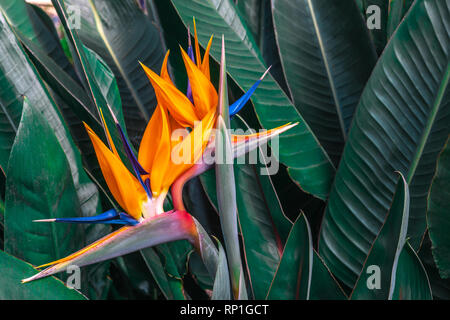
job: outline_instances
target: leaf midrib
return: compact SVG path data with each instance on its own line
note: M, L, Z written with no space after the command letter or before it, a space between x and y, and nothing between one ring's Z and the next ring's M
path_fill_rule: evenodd
M413 159L412 160L409 172L407 178L407 183L410 184L415 174L415 172L421 159L427 142L432 130L436 117L441 105L442 101L447 89L450 77L450 60L447 64L446 71L444 75L431 110L425 127L418 145Z
M323 41L319 26L318 25L316 16L313 5L311 0L308 0L308 5L311 15L314 27L321 53L325 69L326 69L327 77L329 82L333 97L340 126L344 141L346 140L347 136L343 119L341 110L342 108L337 97L337 93L334 82L331 72Z
M123 68L110 44L110 43L104 31L103 25L96 7L92 0L88 0L91 6L95 21L98 32L114 62L118 69L121 75L132 95L136 103L146 122L149 122L150 117L130 80Z

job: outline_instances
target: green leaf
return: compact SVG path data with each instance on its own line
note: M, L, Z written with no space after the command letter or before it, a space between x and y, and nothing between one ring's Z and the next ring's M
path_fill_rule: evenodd
M18 33L19 40L21 41L25 48L30 59L33 63L44 81L56 92L77 116L81 120L85 122L97 132L101 133L102 128L101 123L96 114L90 101L83 88L74 80L61 68L51 59L35 44L29 40L20 33Z
M77 250L83 235L81 226L70 224L34 223L32 220L81 216L81 210L69 166L62 149L54 133L40 113L29 104L25 98L22 116L15 142L12 149L7 174L5 210L5 251L12 254L33 264L38 265L62 258Z
M381 228L393 196L396 183L396 169L405 176L410 189L411 199L408 234L412 247L417 248L426 228L425 218L427 194L434 172L436 158L449 134L450 99L448 82L450 74L449 55L450 38L448 31L450 27L450 8L448 2L424 0L418 0L413 6L384 51L367 84L360 101L327 205L320 235L319 252L332 272L349 287L353 286L373 241Z
M243 244L250 281L255 299L264 299L266 296L281 256L282 249L285 243L292 225L289 219L285 216L273 185L267 167L260 162L265 160L262 150L257 151L258 164L249 164L245 162L249 160L247 156L235 159L234 169L236 188L236 196L239 224L243 240ZM245 131L249 128L242 118L236 116L231 121L233 129L241 129Z
M410 199L408 187L404 177L400 174L396 190L389 213L381 229L370 250L366 259L362 270L350 298L356 300L382 300L391 299L399 257L406 241L406 234L408 226L409 212L409 201ZM377 277L380 277L379 283L380 287L373 288L368 285ZM379 268L378 273L372 269L374 265Z
M36 272L36 271L31 265L12 256L0 250L0 268L2 271L0 277L0 299L3 300L85 300L86 298L80 293L77 290L66 287L63 282L53 277L50 277L41 281L25 284L21 284L21 279L30 276Z
M312 276L313 264L313 251L311 233L308 222L303 213L301 213L292 227L289 237L284 248L282 257L266 298L272 300L309 300Z
M450 300L450 279L442 279L439 274L439 270L437 268L432 254L431 241L429 237L429 232L425 236L418 254L423 264L429 279L433 296L433 299L442 300Z
M432 300L432 293L428 277L423 265L413 248L406 242L400 255L396 272L395 283L392 299L395 300Z
M253 37L257 42L259 38L260 40L262 26L261 25L262 9L263 5L263 1L259 0L237 0L236 5L241 15L244 19L249 30L250 30Z
M450 227L450 200L450 192L448 185L450 178L450 155L449 138L446 143L438 158L435 176L434 176L430 190L428 200L428 205L427 220L429 233L433 247L433 255L442 278L450 278L450 237L448 231Z
M219 263L214 282L213 291L211 299L214 300L231 300L230 276L229 278L228 266L225 252L223 248L219 242Z
M105 193L108 189L102 173L99 166L92 144L82 123L82 120L89 125L106 142L102 124L98 118L97 111L86 94L83 88L75 81L37 46L25 37L18 31L17 35L25 49L30 59L33 63L43 79L50 87L56 95L66 122L70 125L71 132L86 161L87 169L95 181L101 185L101 191ZM108 80L111 84L108 95L112 96L111 103L117 103L116 108L120 105L120 98L115 84L115 80L110 77ZM105 73L110 74L109 69L105 69ZM92 53L94 60L96 56ZM106 197L111 197L108 193ZM105 75L103 78L108 79Z
M42 50L56 63L73 77L76 77L73 68L66 57L60 44L59 39L52 21L50 19L41 8L27 3L23 0L6 0L2 2L0 6L9 22L16 31L20 31L24 36L36 45Z
M287 96L291 99L291 95L286 81L282 66L279 49L277 43L272 10L272 4L270 0L263 0L261 6L262 6L261 10L260 27L259 47L266 65L271 66L270 72L273 77Z
M397 28L406 12L409 8L413 1L409 0L390 0L389 3L388 11L387 26L387 39L390 39L394 32L396 28Z
M387 41L387 25L389 4L390 0L361 0L362 4L360 5L363 12L364 17L372 37L378 54L381 55L386 45Z
M10 97L13 98L7 105L5 99L0 99L0 126L2 129L0 132L0 168L5 168L2 170L6 170L7 165L10 153L17 131L17 129L20 119L22 107L21 98ZM2 88L7 88L12 84L9 84L7 79L0 79L2 85L9 85Z
M186 298L182 284L181 278L176 267L172 256L168 247L164 245L160 245L154 248L147 248L140 251L152 275L166 298L170 300L185 300ZM156 252L162 251L161 256Z
M122 160L131 171L132 169L131 165L127 159L125 151L119 133L112 115L108 109L108 104L112 111L126 133L126 130L123 120L122 110L121 106L118 102L120 98L113 74L97 54L88 48L79 40L76 28L70 28L68 20L68 15L63 0L52 0L53 5L57 12L63 26L69 42L75 66L77 67L84 84L96 108L98 119L101 119L102 112L105 119L105 123L108 128L117 150ZM104 137L106 137L106 130L104 127Z
M348 300L344 292L325 264L322 258L321 258L314 249L313 265L311 279L310 296L310 300Z
M199 287L203 289L203 290L207 290L212 291L214 283L214 277L213 279L203 263L200 256L197 252L194 252L189 256L188 261L189 271L193 279Z
M83 13L79 35L82 41L101 56L111 68L116 76L123 101L124 115L131 141L137 146L157 103L153 88L141 67L139 61L158 73L163 62L164 54L160 37L158 30L133 0L114 1L98 0L83 1L77 0L64 1L68 5L79 6Z
M252 100L259 120L264 128L270 129L291 122L297 122L301 123L279 137L279 160L289 167L290 177L300 185L302 189L324 200L328 193L334 173L333 165L304 120L273 78L268 74L253 95ZM196 0L188 2L180 0L171 0L185 25L191 25L193 15L196 20L199 42L205 47L212 33L224 35L226 43L227 72L243 91L247 91L265 71L266 67L252 35L248 30L244 22L237 14L233 3L229 0L210 0L206 1ZM221 50L220 41L215 40L212 44L210 54L216 61L220 61Z
M367 28L356 5L353 1L331 2L327 0L314 1L300 0L274 0L272 6L275 31L280 52L282 64L295 105L309 125L337 168L348 133L353 115L364 87L376 62L376 53L368 33Z
M73 180L80 204L84 215L91 215L95 214L98 207L99 201L97 190L95 186L88 178L83 169L80 155L58 110L55 104L33 66L28 60L22 49L19 45L10 28L7 24L2 14L0 20L0 56L2 56L0 63L0 83L1 87L6 89L0 91L0 101L8 107L10 103L14 103L15 108L18 108L17 103L22 103L21 95L25 95L29 100L34 109L41 112L57 137L67 159L69 164Z

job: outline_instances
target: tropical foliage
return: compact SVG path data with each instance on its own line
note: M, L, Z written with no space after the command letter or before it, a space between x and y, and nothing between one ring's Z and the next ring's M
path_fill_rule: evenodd
M450 55L450 0L191 0L150 1L51 0L54 18L41 8L22 0L2 0L0 10L0 298L5 299L369 299L450 299L449 211ZM79 287L67 288L74 275L68 268L79 267ZM372 19L379 19L379 28L368 28ZM172 155L182 155L184 162L174 162ZM248 161L256 153L258 161ZM232 161L218 161L221 156Z

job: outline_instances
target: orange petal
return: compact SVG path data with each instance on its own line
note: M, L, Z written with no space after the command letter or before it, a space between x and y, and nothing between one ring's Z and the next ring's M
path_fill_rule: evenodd
M216 115L214 111L212 111L199 123L194 128L185 139L174 147L171 154L171 162L166 181L165 180L167 189L180 175L191 167L200 159L209 140L215 121ZM183 161L173 161L176 159L180 159Z
M169 82L172 82L169 75L167 67L170 50L168 50L163 61L160 74L161 78L162 78Z
M201 58L199 46L197 34L196 24L195 20L195 16L193 19L194 29L194 40L195 46L196 62L198 67L200 68L201 64Z
M203 73L192 61L184 50L180 46L182 55L189 79L191 85L193 98L196 110L199 117L203 119L211 110L216 109L218 101L218 96L216 91L213 85Z
M144 190L138 181L128 170L118 157L110 151L108 147L102 142L91 128L85 123L84 124L86 129L94 147L94 149L104 177L109 188L114 197L122 208L135 219L139 219L141 216L141 203L146 200L147 196Z
M180 125L187 127L193 127L194 122L199 120L195 112L194 107L187 97L182 93L170 82L157 75L156 73L141 63L141 65L146 73L154 88L158 103L168 108L171 114Z
M102 121L106 131L107 135L108 142L113 152L116 156L120 158L120 157L117 151L111 136L105 120L104 117L101 107L100 110Z
M165 177L170 163L171 149L171 131L169 123L167 111L163 108L160 108L161 120L161 131L159 143L154 158L152 167L150 173L150 177L151 187L152 191L155 196L159 195L163 188Z
M162 111L162 107L158 104L144 132L144 134L141 140L138 153L138 161L141 165L147 172L151 172L152 170L155 155L159 146L159 142L161 138L161 134L163 125Z
M206 49L205 52L201 66L201 70L208 80L210 80L210 76L209 59L209 54L212 43L213 37L213 35L212 35L209 41Z

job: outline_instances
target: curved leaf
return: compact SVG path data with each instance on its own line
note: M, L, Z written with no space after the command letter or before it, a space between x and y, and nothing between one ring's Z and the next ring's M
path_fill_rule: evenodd
M270 129L284 124L288 122L300 122L300 124L279 138L279 160L289 167L289 172L292 179L298 183L302 189L324 200L328 194L334 171L333 165L306 123L276 82L271 75L267 75L253 95L252 98L258 118L264 128ZM227 50L227 71L245 93L253 85L254 81L260 77L266 69L263 59L251 34L237 13L233 3L229 0L196 0L188 2L181 0L171 0L174 6L185 25L191 25L193 15L196 20L199 42L205 47L212 33L223 34L225 38ZM220 61L220 44L217 40L212 43L210 54L216 61Z
M75 78L75 74L73 69L65 55L61 45L53 23L49 24L43 19L48 18L41 8L35 6L27 3L23 0L4 0L0 5L0 6L12 27L20 32L42 50L56 63L66 72Z
M301 213L294 224L292 228L282 254L281 260L278 267L267 295L267 299L272 300L309 300L310 294L314 255L310 228L305 216Z
M361 8L365 21L369 22L368 25L372 37L378 54L381 55L386 45L387 39L387 29L388 9L390 0L357 0L363 2L358 6Z
M410 201L408 186L404 177L400 174L392 204L387 217L369 252L359 277L350 298L364 300L384 300L391 298L397 270L398 261L406 241L406 234L408 226L409 212L409 199ZM372 288L368 285L374 276L380 276L379 287ZM375 274L371 269L375 266L378 267L379 274Z
M321 257L317 253L314 249L313 266L311 278L310 300L347 300L347 297L339 284L333 276Z
M283 246L288 236L292 224L285 215L271 181L267 167L259 162L266 160L260 150L258 156L258 164L244 164L246 156L235 159L234 172L237 192L236 196L239 224L243 240L243 248L245 253L249 277L255 299L265 299L279 262ZM232 128L248 129L247 124L238 116L231 120Z
M11 100L7 105L5 100L0 98L0 127L2 128L0 132L0 168L6 171L8 161L11 149L13 145L20 119L21 115L22 107L21 98ZM0 78L0 83L5 84L8 82Z
M347 2L343 1L331 2L327 0L314 1L308 0L273 0L272 9L276 35L283 67L294 102L296 107L308 123L336 166L337 166L345 143L352 118L365 84L376 62L376 53L361 15L354 1Z
M397 270L396 271L395 285L392 298L394 300L432 300L432 294L428 276L419 258L413 248L406 242L402 251L399 257Z
M12 256L0 250L0 269L2 271L0 275L0 299L3 300L86 300L84 296L74 289L70 289L64 285L64 283L57 279L52 277L50 277L44 280L25 285L21 283L21 279L31 275L37 271L31 266L31 265Z
M96 213L99 203L98 192L96 187L88 178L83 169L80 155L59 112L42 81L38 76L34 67L30 64L28 60L2 15L0 15L0 57L0 77L1 87L5 90L0 90L0 101L11 103L17 108L17 103L21 103L20 95L25 95L29 100L34 109L41 112L57 137L60 144L68 161L80 204L84 215L92 215Z
M430 238L428 232L424 238L420 249L418 253L419 257L422 262L424 266L429 279L433 296L433 299L442 300L450 300L450 279L442 279L439 274L439 271L436 266L433 258Z
M115 116L118 120L124 130L125 130L121 105L119 102L120 98L115 79L109 68L97 54L88 48L80 41L76 28L72 28L69 24L69 17L63 0L52 0L53 5L59 17L64 28L75 65L85 87L95 105L98 119L102 118L101 114L103 114L105 121L117 150L121 157L123 162L132 170L126 155L119 131L116 126L113 116L108 110L108 105L113 111ZM103 128L103 137L106 137L106 128Z
M387 39L389 40L398 26L414 0L390 0L388 9L387 28Z
M15 142L12 149L7 174L5 210L5 251L37 266L65 256L76 250L83 236L81 226L68 224L59 225L43 223L33 223L32 220L64 217L81 216L81 211L69 166L61 147L55 135L40 113L32 108L25 99L22 116Z
M450 190L448 185L450 180L450 153L449 140L448 138L446 144L441 152L438 159L436 172L430 190L428 200L428 207L427 218L429 234L431 239L433 255L442 278L450 278L450 238L448 230L450 229Z
M347 285L352 287L373 241L385 218L395 189L396 177L395 170L400 171L406 178L411 193L410 218L408 231L413 247L417 247L425 231L426 196L434 171L436 159L449 133L450 109L450 89L448 85L450 73L449 59L450 55L450 1L419 0L415 2L409 13L397 30L376 66L366 86L353 121L347 144L330 194L321 229L319 252L332 272Z

